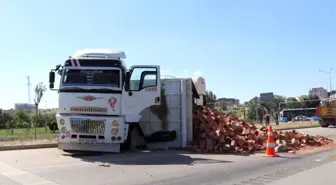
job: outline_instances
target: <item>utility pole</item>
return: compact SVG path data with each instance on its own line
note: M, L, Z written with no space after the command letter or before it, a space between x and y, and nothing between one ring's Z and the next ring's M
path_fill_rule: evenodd
M30 89L31 87L30 78L31 77L27 76L27 84L26 84L28 87L28 110L30 114L30 110L31 98L31 94Z
M330 68L329 75L330 91L331 93L332 90L332 85L331 74L332 68Z
M321 70L318 71L324 73L329 74L329 81L330 93L332 90L332 83L331 76L332 68L330 68L329 72Z

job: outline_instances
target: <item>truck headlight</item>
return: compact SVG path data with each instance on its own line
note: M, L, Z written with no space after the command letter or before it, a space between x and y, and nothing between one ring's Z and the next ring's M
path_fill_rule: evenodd
M59 121L60 125L64 125L65 123L65 121L62 117Z
M111 131L111 135L113 136L117 135L118 131L118 128L112 128Z
M119 124L118 120L113 120L112 123L112 127L118 127L119 125Z

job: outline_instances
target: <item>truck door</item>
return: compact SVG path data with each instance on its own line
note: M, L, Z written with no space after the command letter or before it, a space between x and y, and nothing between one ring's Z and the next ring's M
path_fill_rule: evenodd
M151 65L150 66L144 65L138 65L130 67L130 72L129 79L126 79L126 83L129 83L128 88L126 84L122 97L123 95L123 102L122 111L125 116L126 122L138 122L141 118L140 114L142 110L153 105L159 105L161 100L160 99L161 90L160 75L160 67Z

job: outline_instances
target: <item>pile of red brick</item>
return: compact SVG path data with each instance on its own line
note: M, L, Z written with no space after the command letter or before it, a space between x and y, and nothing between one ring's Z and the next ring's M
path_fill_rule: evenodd
M203 153L210 153L247 152L251 153L262 150L265 150L267 138L267 128L244 120L239 120L235 115L226 115L214 109L199 106L194 108L193 127L193 142L188 145L188 149L194 152ZM273 134L276 144L282 144L293 150L297 150L306 146L319 146L331 143L333 141L321 136L311 136L306 134L302 134L294 130L292 131L283 131L277 132L273 131Z

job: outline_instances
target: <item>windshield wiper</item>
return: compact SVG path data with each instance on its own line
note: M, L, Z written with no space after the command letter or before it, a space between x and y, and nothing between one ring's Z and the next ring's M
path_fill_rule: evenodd
M106 88L101 88L89 89L85 89L77 87L65 87L60 89L60 92L64 92L81 93L107 93L120 94L123 92L120 90L114 90Z
M64 90L85 90L85 89L77 87L64 87L60 89Z

